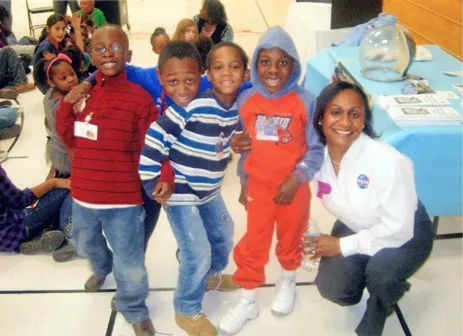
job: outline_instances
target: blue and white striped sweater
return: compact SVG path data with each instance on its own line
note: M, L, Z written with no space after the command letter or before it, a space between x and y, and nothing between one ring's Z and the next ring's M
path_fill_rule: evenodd
M175 172L175 192L168 201L168 205L183 205L202 204L210 200L218 194L224 177L230 154L230 138L239 125L239 117L236 103L229 109L224 108L210 91L190 103L186 108L173 105L167 109L166 113L150 126L146 136L140 160L139 172L146 192L151 195L160 175L160 163L168 157Z

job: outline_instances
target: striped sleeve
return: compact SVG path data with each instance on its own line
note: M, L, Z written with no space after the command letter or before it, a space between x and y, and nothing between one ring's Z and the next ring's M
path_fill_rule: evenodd
M139 168L139 173L145 190L148 195L151 195L161 173L161 162L168 158L170 149L184 129L188 119L189 114L183 108L176 106L172 106L167 109L165 114L151 124L146 134L143 148L141 154Z

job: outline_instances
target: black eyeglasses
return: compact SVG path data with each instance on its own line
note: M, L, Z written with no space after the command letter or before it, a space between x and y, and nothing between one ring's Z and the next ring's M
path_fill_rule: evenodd
M99 55L104 53L108 50L112 53L116 53L124 51L124 47L122 45L114 44L108 48L101 46L94 47L92 50L92 53Z

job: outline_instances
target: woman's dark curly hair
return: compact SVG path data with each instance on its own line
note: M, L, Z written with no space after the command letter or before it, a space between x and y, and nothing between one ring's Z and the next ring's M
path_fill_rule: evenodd
M322 144L326 145L326 138L323 132L321 122L324 116L326 109L329 104L341 91L350 89L358 93L364 105L365 111L365 120L363 132L372 138L376 138L378 137L373 128L373 118L371 109L366 95L362 88L357 85L348 82L338 81L330 84L325 87L320 94L317 99L313 122L313 125L319 137Z
M220 23L224 23L224 25L227 21L227 17L225 11L224 5L218 0L204 0L203 7L206 11L208 18L208 23L215 25L219 24Z

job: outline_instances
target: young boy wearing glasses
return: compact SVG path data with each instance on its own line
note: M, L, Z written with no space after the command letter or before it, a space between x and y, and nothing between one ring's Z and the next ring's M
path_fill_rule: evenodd
M57 113L56 128L65 145L73 150L72 167L72 184L73 210L72 243L80 256L89 257L93 273L84 286L87 291L97 291L102 286L107 275L113 270L117 286L115 298L116 308L133 327L136 335L156 335L145 302L148 292L148 281L144 261L144 223L145 213L142 206L141 182L138 172L140 153L148 127L158 116L152 99L149 94L138 85L126 80L125 65L131 59L127 36L120 27L113 25L106 25L96 30L91 42L92 62L98 70L96 77L97 83L82 112L73 115L72 106L85 95L79 87L69 93L61 103ZM159 185L167 200L171 192L170 183L160 181ZM173 170L168 164L165 171L171 171L167 175L173 183ZM111 247L112 253L107 246L106 239Z

